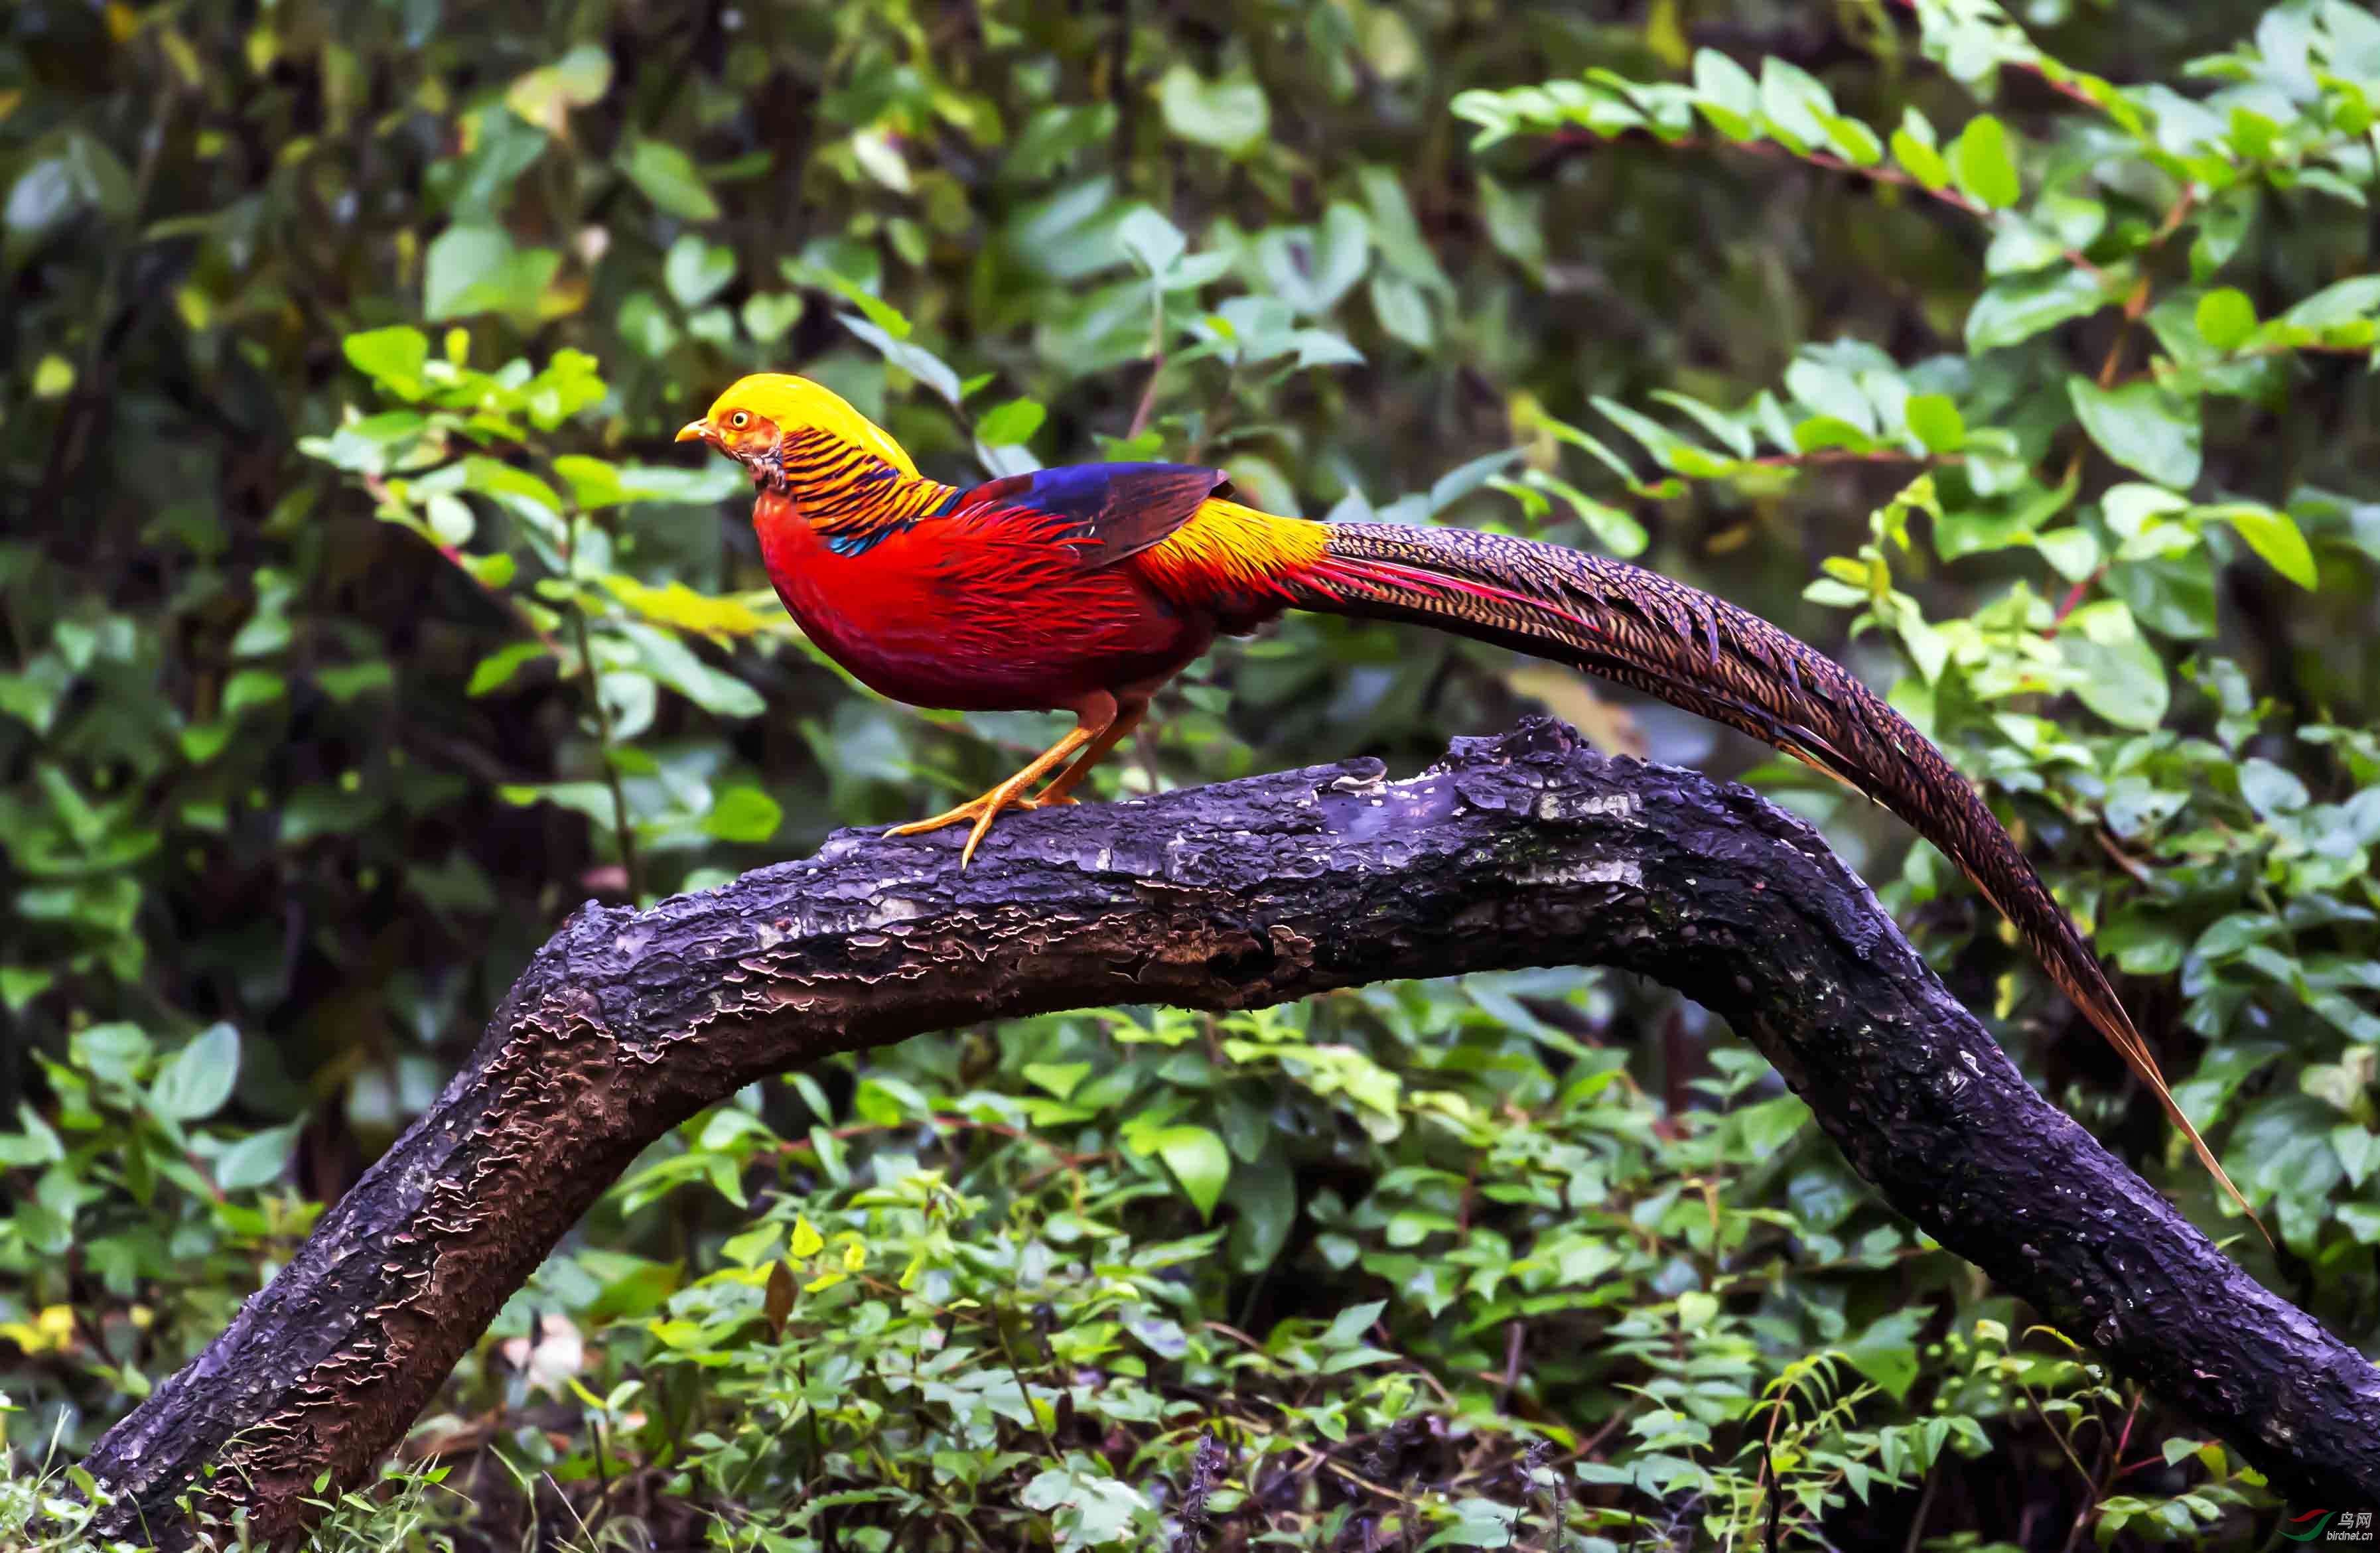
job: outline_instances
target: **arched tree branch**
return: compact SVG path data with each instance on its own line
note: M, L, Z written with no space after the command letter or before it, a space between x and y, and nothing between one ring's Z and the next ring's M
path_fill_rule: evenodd
M953 839L838 834L817 855L646 910L585 908L535 956L436 1105L329 1211L296 1258L212 1346L104 1437L84 1465L116 1499L111 1529L171 1536L176 1496L197 1490L242 1506L268 1536L301 1530L319 1474L352 1486L393 1446L505 1299L638 1152L672 1126L751 1081L839 1052L978 1020L1127 1001L1224 1010L1378 980L1560 963L1619 965L1688 991L1758 1045L1895 1208L2240 1450L2298 1503L2380 1502L2380 1371L2244 1273L2065 1115L2040 1098L1811 829L1745 791L1687 771L1597 758L1560 724L1535 720L1499 740L1463 740L1430 772L1393 784L1368 760L1005 820L964 873Z

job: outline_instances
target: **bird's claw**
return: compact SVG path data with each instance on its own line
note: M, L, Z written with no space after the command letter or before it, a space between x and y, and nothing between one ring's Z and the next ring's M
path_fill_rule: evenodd
M961 867L965 869L996 817L1004 810L1022 812L1077 803L1073 797L1062 795L1053 797L1004 793L999 788L930 818L889 828L885 834L892 837L920 834L972 820L973 828L963 851Z

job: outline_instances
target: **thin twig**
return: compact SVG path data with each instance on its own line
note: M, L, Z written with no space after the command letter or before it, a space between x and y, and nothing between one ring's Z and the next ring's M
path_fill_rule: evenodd
M2067 1438L2050 1418L2035 1395L2023 1382L2018 1380L2017 1385L2034 1413L2082 1480L2087 1492L2095 1483L2093 1475L2077 1456Z
M469 560L459 548L424 533L424 537L435 552L469 579L480 591L513 615L557 661L566 656L561 643L531 614L525 601L487 581L469 564ZM361 483L380 505L402 511L406 505L392 493L382 475L367 472L360 477Z
M2073 1553L2094 1511L2112 1486L2142 1404L2143 1393L2136 1388L2119 1437L2106 1457L2106 1467L2095 1487L2090 1490L2069 1532L2061 1553Z
M1064 1459L1048 1427L1042 1424L998 1313L990 1315L990 1324L1012 1376L1018 1386L1022 1402L1043 1442L1053 1465L1062 1465Z
M570 607L582 673L586 675L599 741L599 755L613 804L615 831L628 897L634 901L642 901L640 872L632 823L622 781L613 756L613 726L601 691L601 680L592 651L588 613L582 602L575 599ZM574 513L569 531L570 542L565 558L575 569L576 540L582 516Z
M1508 1323L1506 1332L1507 1353L1498 1402L1498 1412L1507 1411L1517 1382L1525 1344L1525 1329L1522 1322L1516 1320Z
M1925 1479L1920 1499L1914 1512L1903 1546L1903 1553L1919 1553L1923 1539L1923 1529L1939 1485L1941 1474L1937 1466L1929 1468Z
M1148 380L1127 429L1126 441L1135 440L1142 434L1153 412L1160 380L1167 365L1163 293L1157 287L1156 277L1151 276L1152 331Z
M2052 623L2043 635L2054 637L2064 622L2080 604L2090 588L2099 581L2107 570L2107 564L2104 562L2088 575L2073 584L2056 609Z

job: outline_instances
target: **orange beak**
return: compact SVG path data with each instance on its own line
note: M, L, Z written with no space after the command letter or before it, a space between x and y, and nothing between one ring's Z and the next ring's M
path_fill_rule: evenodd
M697 419L682 427L675 435L674 442L700 441L716 444L718 440L716 431L707 419Z

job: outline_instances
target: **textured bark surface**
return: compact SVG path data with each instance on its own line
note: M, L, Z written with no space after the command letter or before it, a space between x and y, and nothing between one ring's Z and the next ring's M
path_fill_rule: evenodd
M638 912L588 906L540 951L438 1102L325 1217L298 1256L208 1350L104 1437L83 1464L119 1499L112 1528L171 1538L175 1498L200 1482L276 1537L301 1530L319 1474L352 1485L398 1439L455 1361L567 1229L650 1141L747 1083L829 1055L972 1021L1127 1001L1225 1010L1377 980L1562 963L1618 965L1686 990L1759 1046L1896 1209L2239 1449L2298 1504L2380 1502L2380 1371L2247 1275L2028 1084L1812 830L1749 793L1686 771L1596 757L1560 724L1534 720L1500 739L1462 740L1438 768L1393 783L1369 760L1003 820L963 873L955 832L902 840L840 832L816 855Z

